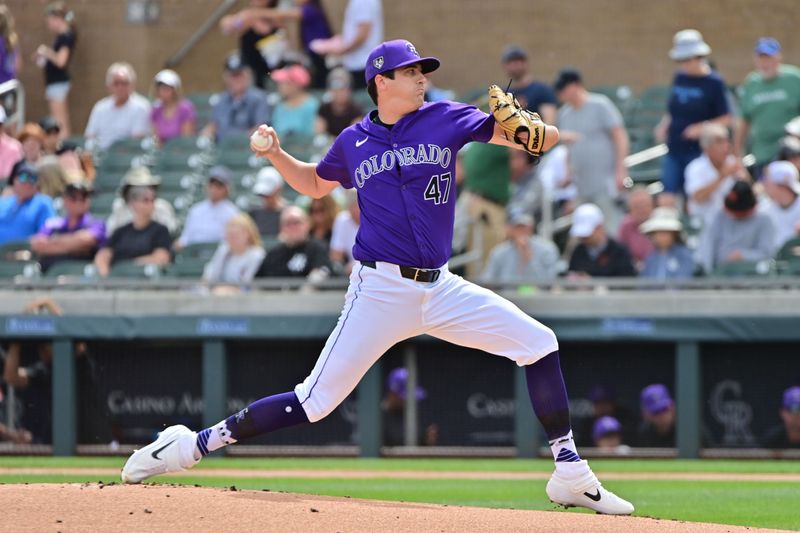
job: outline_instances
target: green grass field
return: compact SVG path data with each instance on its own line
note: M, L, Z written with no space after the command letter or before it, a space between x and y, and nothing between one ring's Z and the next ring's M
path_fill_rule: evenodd
M197 476L157 478L158 483L179 483L221 487L233 485L241 489L284 491L337 496L474 506L547 510L555 508L544 495L545 480L446 479L447 472L543 472L551 472L552 462L543 460L379 459L257 459L224 458L206 460L193 471ZM739 474L800 474L800 462L754 461L593 460L591 465L601 479L603 472L640 474L653 473L654 479L616 480L604 482L606 486L633 502L638 516L785 529L800 529L800 483L794 480L761 481L749 480L722 481L705 479L687 480L655 479L658 473ZM117 475L75 474L65 475L13 473L16 468L89 468L120 469L124 458L30 458L0 457L0 483L117 482ZM312 479L260 477L244 478L206 477L202 474L220 468L250 470L315 470L320 476ZM441 472L444 479L360 479L325 477L325 471L355 470L386 471L388 476L397 471Z

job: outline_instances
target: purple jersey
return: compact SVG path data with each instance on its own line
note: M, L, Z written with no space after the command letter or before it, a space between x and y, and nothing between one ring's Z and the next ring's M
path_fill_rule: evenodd
M341 183L344 188L358 187L358 200L361 211L361 221L352 258L363 261L383 261L401 265L423 268L439 268L448 261L451 251L455 204L455 165L457 153L463 145L473 141L488 142L492 136L495 122L493 117L469 105L447 101L426 103L418 110L403 117L390 129L372 122L375 110L360 123L349 127L340 134L315 171L321 178Z

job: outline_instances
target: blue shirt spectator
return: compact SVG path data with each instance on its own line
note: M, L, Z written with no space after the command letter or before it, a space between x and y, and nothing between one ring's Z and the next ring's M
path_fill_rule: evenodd
M9 181L13 188L13 195L0 198L0 245L14 241L27 239L38 232L46 220L56 215L51 198L38 192L38 174L32 166L24 162L20 162L14 167Z

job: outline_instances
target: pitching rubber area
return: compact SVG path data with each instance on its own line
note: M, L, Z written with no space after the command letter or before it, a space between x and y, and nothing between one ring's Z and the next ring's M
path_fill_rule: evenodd
M540 531L573 533L577 531L610 532L753 532L770 530L726 525L693 523L638 517L616 517L576 513L480 508L380 501L274 492L170 485L128 485L92 483L88 484L0 484L0 501L5 502L2 523L16 531L61 531L68 532L125 531L223 531L254 532L277 531L289 533L330 532L371 532L424 531L447 532L484 531L520 532Z

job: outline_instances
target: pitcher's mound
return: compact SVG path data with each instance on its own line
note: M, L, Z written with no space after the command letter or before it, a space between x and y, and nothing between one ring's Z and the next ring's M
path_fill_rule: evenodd
M214 531L307 533L312 532L364 532L375 533L405 531L444 532L487 531L508 532L539 531L574 533L578 531L615 532L668 532L677 531L721 532L758 531L751 528L657 520L646 518L605 516L577 513L477 508L391 502L243 490L160 485L46 484L0 485L0 501L4 502L2 521L14 531L126 531Z

